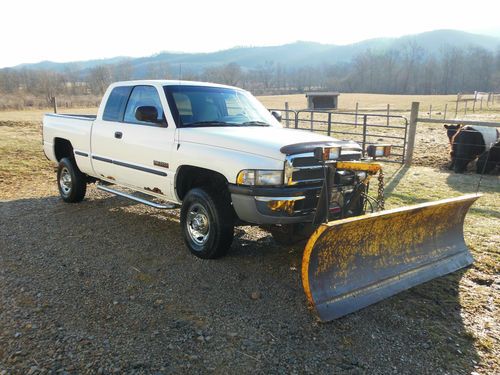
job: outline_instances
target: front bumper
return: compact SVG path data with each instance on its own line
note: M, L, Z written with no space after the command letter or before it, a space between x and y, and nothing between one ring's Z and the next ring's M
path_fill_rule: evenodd
M289 187L246 187L230 184L229 189L232 199L234 209L240 220L251 223L258 224L291 224L295 223L312 222L314 215L314 211L310 208L299 209L302 207L306 207L316 200L322 185L297 188ZM274 204L277 209L270 209Z
M251 223L260 224L291 224L313 222L324 180L321 176L324 172L318 173L317 166L295 166L294 177L298 177L299 182L294 178L291 185L275 187L255 186L243 186L229 183L229 190L231 194L234 209L240 220ZM364 210L364 199L362 195L368 191L369 176L374 175L382 167L376 163L369 163L362 161L339 161L334 164L329 165L327 175L328 182L329 206L328 218L333 221L344 217L360 215ZM302 175L296 176L295 172L302 173L310 173L301 180ZM358 172L365 172L364 177L360 178ZM311 171L315 173L311 176Z

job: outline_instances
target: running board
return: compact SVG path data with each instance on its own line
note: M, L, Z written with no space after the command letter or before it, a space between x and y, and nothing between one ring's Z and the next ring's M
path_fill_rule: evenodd
M173 209L178 207L178 205L171 203L163 204L157 203L123 192L98 183L96 185L97 189L123 197L155 208L160 209Z

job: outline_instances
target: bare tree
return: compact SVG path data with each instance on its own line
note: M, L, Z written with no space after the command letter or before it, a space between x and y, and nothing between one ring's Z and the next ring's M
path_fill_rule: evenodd
M110 67L102 64L91 69L88 79L89 86L91 87L92 92L102 95L106 89L112 81L112 77Z
M148 65L146 74L148 79L166 79L170 77L171 75L171 69L169 64L165 62L153 62Z
M132 79L133 73L133 67L132 63L128 60L125 60L121 62L116 64L112 67L112 77L113 81L124 81Z
M233 62L222 66L218 66L207 68L204 73L204 75L209 81L231 85L237 85L242 78L243 74L241 68L238 64Z

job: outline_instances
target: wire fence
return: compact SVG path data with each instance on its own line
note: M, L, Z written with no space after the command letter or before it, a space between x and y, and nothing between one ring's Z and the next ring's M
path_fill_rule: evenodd
M337 112L317 110L300 110L296 111L287 109L270 109L270 111L280 111L282 115L281 123L286 127L290 128L310 131L345 140L350 140L358 142L362 147L364 156L369 145L374 144L384 144L391 145L393 151L390 156L377 158L381 161L393 163L404 163L405 159L408 122L406 117L399 115L390 115L374 113L344 112Z

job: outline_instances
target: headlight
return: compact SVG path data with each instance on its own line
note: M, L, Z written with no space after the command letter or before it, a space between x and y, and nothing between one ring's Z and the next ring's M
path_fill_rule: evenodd
M316 147L314 150L314 157L318 160L324 161L331 160L335 160L339 158L340 156L341 151L341 147Z
M372 157L377 158L375 157L389 156L391 152L391 145L368 145L367 149L367 153L369 157Z
M283 172L276 170L241 170L238 175L236 181L238 185L283 185Z

